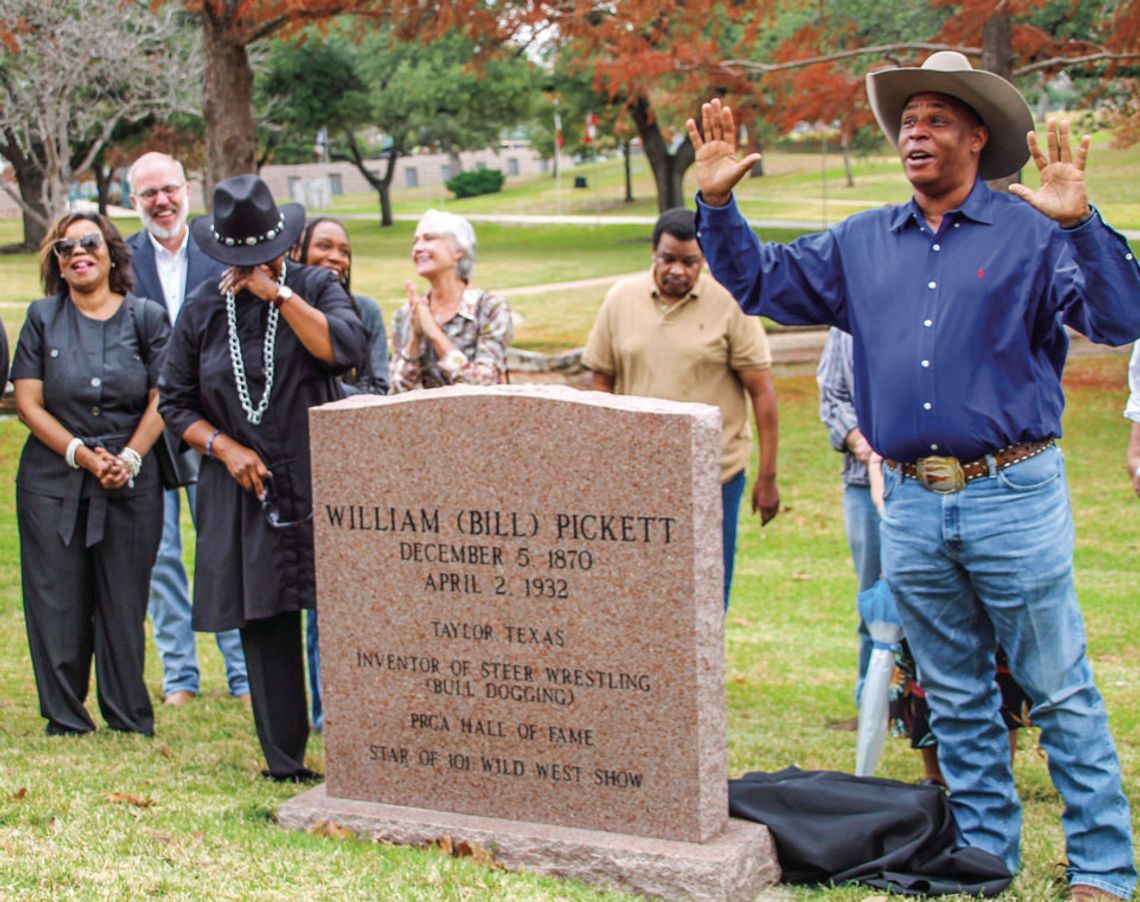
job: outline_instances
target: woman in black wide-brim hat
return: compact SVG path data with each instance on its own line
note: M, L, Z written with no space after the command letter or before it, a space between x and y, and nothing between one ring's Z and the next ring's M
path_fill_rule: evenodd
M308 734L299 611L315 606L308 408L340 397L336 375L360 363L367 352L366 332L349 297L332 271L285 260L285 255L304 227L304 209L296 204L276 205L265 183L254 175L223 180L215 189L213 214L191 222L194 239L206 254L229 265L219 284L207 282L190 293L179 316L159 380L160 410L169 428L204 457L199 477L193 627L201 632L240 628L249 675L255 725L268 767L262 774L272 779L302 781L320 777L303 765Z

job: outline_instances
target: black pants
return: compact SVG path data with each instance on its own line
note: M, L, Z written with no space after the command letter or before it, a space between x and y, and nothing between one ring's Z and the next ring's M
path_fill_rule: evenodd
M103 538L90 548L83 547L89 504L81 501L76 526L70 545L65 545L58 533L62 500L17 488L17 505L24 607L30 652L42 713L49 734L81 733L96 729L84 705L88 692L92 659L95 664L98 706L107 725L113 729L153 735L153 711L143 676L146 616L150 577L162 531L162 496L157 482L153 491L108 499Z
M300 612L291 612L249 622L240 631L247 668L255 726L270 775L284 777L299 772L303 767L309 728L306 704Z

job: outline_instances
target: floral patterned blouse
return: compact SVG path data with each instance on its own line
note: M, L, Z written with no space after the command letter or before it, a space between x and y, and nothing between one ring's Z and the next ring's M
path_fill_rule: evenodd
M487 385L503 382L506 371L506 353L514 334L510 307L502 297L475 288L467 288L464 293L457 311L442 327L456 349L440 360L430 342L422 342L423 351L418 358L408 359L402 353L407 344L410 327L410 305L406 303L394 313L392 328L393 353L390 365L390 393L395 394L423 388L432 388L459 383Z

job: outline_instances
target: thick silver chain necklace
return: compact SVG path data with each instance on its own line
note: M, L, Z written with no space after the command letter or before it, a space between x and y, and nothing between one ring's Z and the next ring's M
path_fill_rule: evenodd
M235 296L231 288L225 295L227 313L229 350L235 383L240 402L249 422L255 425L259 425L268 407L274 382L274 361L276 334L280 310L271 304L268 316L263 344L263 367L265 382L264 392L257 406L253 406L249 391L243 355L237 329ZM286 265L283 259L278 286L285 284Z

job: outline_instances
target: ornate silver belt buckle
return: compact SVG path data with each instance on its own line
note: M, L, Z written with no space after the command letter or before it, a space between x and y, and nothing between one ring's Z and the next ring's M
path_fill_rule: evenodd
M917 479L930 491L941 494L949 494L959 492L965 487L966 481L964 472L957 458L930 456L919 459L916 464Z

